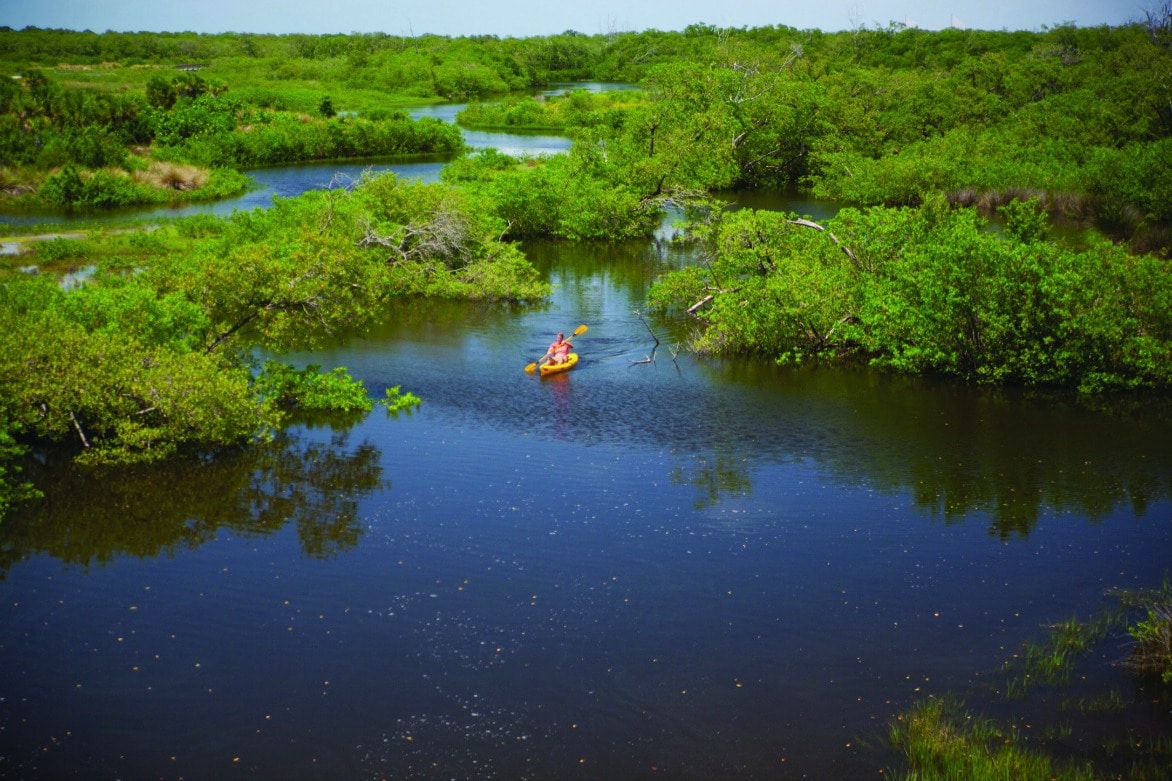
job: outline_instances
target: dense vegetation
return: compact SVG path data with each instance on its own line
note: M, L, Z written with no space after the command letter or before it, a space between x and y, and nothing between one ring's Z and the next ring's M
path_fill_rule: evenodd
M9 204L98 207L181 197L214 198L247 186L241 169L266 163L424 151L459 153L462 136L443 122L409 120L397 107L425 100L475 99L460 121L479 126L556 129L575 139L569 154L522 161L491 151L454 159L439 186L413 187L386 178L281 202L268 212L180 222L128 238L91 239L87 249L44 241L41 260L88 253L100 270L91 283L69 292L43 280L9 279L0 289L0 457L9 458L23 441L76 441L86 461L154 459L184 447L246 441L280 425L283 407L310 396L349 409L361 395L342 375L323 380L249 365L253 347L311 347L322 334L385 315L383 301L402 294L532 300L545 290L511 239L539 236L602 240L650 235L667 205L684 210L702 262L664 278L651 293L654 306L688 308L702 323L694 348L787 361L860 358L902 371L946 374L973 381L1102 390L1169 388L1172 373L1172 286L1168 276L1172 185L1172 11L1168 6L1142 23L1089 29L1063 25L1037 33L881 28L830 34L781 26L737 30L695 25L677 34L657 31L518 39L369 35L203 35L0 29L0 122L0 183ZM824 226L793 215L724 210L710 194L737 188L798 188L852 205ZM638 83L640 92L486 99L577 78ZM1091 231L1059 240L1054 223ZM19 485L10 470L0 475L11 497Z
M352 190L330 190L276 203L272 209L236 213L231 219L187 218L146 233L119 234L86 240L56 239L45 245L57 259L94 257L100 267L91 282L68 291L46 274L0 284L0 417L5 430L38 442L75 442L80 460L91 463L154 461L184 448L208 448L263 439L282 426L291 408L369 411L367 391L343 372L293 372L274 362L254 366L254 349L310 348L326 336L357 330L392 311L395 300L406 295L524 301L540 300L549 290L515 246L498 241L502 226L460 193L438 185L410 185L387 175L364 180ZM27 495L17 475L0 473L10 493ZM5 438L3 455L12 456L15 442Z
M704 232L712 247L710 262L675 273L652 290L652 303L664 306L709 305L697 315L710 324L694 345L703 352L765 353L790 362L817 356L864 355L874 363L907 372L948 374L976 382L1079 387L1082 391L1172 387L1172 279L1165 259L1133 255L1103 239L1077 250L1045 239L1045 218L1035 200L1007 204L1005 231L991 232L973 209L951 209L941 199L919 208L844 210L823 226L790 214L744 211L716 215Z
M681 166L661 173L707 187L799 186L860 205L915 205L925 192L944 192L957 201L995 205L1032 190L1050 207L1075 219L1098 218L1134 236L1172 219L1172 175L1167 164L1172 146L1172 22L1166 8L1141 24L1083 29L1062 25L1040 33L888 28L825 33L781 26L736 30L694 25L681 33L650 31L591 36L574 33L531 39L382 35L212 35L0 30L0 58L25 78L20 86L5 85L5 95L24 95L26 122L54 112L47 94L57 88L74 103L90 101L96 108L79 123L106 129L81 147L100 149L123 131L145 142L173 94L179 105L207 98L192 118L170 118L168 140L200 123L256 130L281 119L330 125L323 113L382 122L397 104L424 99L479 99L572 79L640 82L652 100L618 111L573 96L554 122L538 101L516 100L507 111L474 108L466 119L478 125L610 127L605 143L639 142L643 167L662 167L682 151ZM306 152L283 147L278 155L258 141L259 149L202 151L201 165L239 165L304 158ZM350 140L328 154L371 154ZM174 66L194 64L202 70L176 74ZM110 155L90 151L90 164ZM1160 233L1144 240L1166 245ZM712 158L701 171L696 158Z

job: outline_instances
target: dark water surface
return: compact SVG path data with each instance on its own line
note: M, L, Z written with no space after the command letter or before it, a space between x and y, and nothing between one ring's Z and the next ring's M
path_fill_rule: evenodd
M896 763L882 741L889 719L916 699L952 689L979 706L1001 663L1047 624L1107 606L1107 588L1157 586L1172 560L1171 441L1167 415L892 377L862 371L786 370L750 362L708 362L670 352L688 325L637 317L650 276L681 260L667 246L532 244L526 249L558 288L547 308L523 311L459 304L393 307L379 333L295 360L349 366L377 398L393 384L424 397L421 409L394 417L380 409L350 429L303 425L274 446L205 462L101 474L50 462L36 476L48 497L1 524L0 775L13 778L604 779L878 778ZM521 371L555 333L583 323L578 369L542 380ZM1129 676L1103 665L1127 693Z

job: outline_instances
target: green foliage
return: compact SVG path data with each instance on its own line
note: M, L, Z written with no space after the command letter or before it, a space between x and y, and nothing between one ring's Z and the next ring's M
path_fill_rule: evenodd
M793 216L740 212L725 214L703 232L710 258L705 268L673 273L653 288L651 301L661 307L687 307L711 291L714 299L699 313L708 326L693 346L705 352L761 354L782 360L813 354L829 357L863 353L875 364L907 372L946 374L977 382L1076 387L1084 391L1172 387L1172 281L1165 261L1149 256L1134 256L1102 240L1076 250L1037 240L1045 225L1034 204L1008 206L1009 226L1004 236L988 230L973 210L951 210L938 199L917 210L845 210L818 231Z
M270 360L266 361L256 381L259 394L284 408L299 408L306 411L323 412L368 412L374 407L362 382L351 377L344 367L337 367L323 374L319 365L311 365L299 370L289 365Z
M610 178L611 171L601 158L586 147L576 146L570 154L530 160L514 160L497 152L480 153L446 168L443 175L445 181L471 193L507 227L508 236L517 237L553 236L575 239L618 239L648 235L659 223L659 202L642 198L631 188Z
M36 243L36 254L39 261L45 264L57 263L68 258L75 258L84 254L84 242L77 239L58 236L53 238L40 241Z
M151 188L141 184L125 174L106 171L97 171L83 177L70 165L57 174L48 176L38 191L39 198L49 205L68 209L97 207L108 208L155 201Z
M156 73L140 86L145 94L120 95L65 88L38 71L25 77L26 91L10 88L0 99L6 109L0 115L0 153L8 163L36 168L43 179L35 197L39 205L65 209L105 208L179 200L210 199L238 193L248 185L239 169L273 163L414 153L451 153L464 149L460 129L431 118L416 122L397 112L372 112L372 118L312 121L308 116L272 110L246 103L242 95L262 96L258 92L227 93L221 81L186 72L168 78ZM197 184L152 174L159 161L208 167ZM329 97L315 106L330 109L326 117L335 116Z
M1063 211L1061 193L1096 203L1097 214L1110 229L1159 237L1169 207L1166 141L1172 136L1172 52L1152 26L1134 25L1083 30L1065 25L1038 33L884 28L828 33L773 27L734 30L695 25L680 33L649 31L590 36L573 33L529 39L406 37L373 34L298 36L88 33L0 30L0 52L26 75L20 85L5 84L0 94L0 159L46 171L71 164L82 170L135 165L125 150L155 140L152 154L171 161L237 167L290 161L459 149L459 136L398 120L388 107L411 100L529 93L467 108L460 121L473 125L587 130L580 143L606 162L584 189L623 187L638 205L726 187L807 186L817 194L861 205L917 205L936 192L962 203L1004 203L1010 190L1036 190L1049 211ZM533 89L558 78L642 81L644 92L596 95L580 90L546 100L529 97ZM323 91L374 126L308 120L323 112ZM66 191L52 203L122 202L117 196L79 198ZM209 64L198 73L157 70L193 60ZM102 63L150 63L153 68L97 68ZM565 234L592 235L590 225L566 227ZM74 63L69 72L34 68Z
M155 143L164 146L174 146L192 138L229 134L236 128L236 115L242 106L229 96L202 95L193 99L180 101L170 110L156 112L153 119Z
M1006 221L1006 233L1021 244L1032 244L1046 239L1048 228L1048 217L1035 197L1025 201L1013 201L1001 207L1000 211Z
M206 238L222 235L225 229L224 221L210 214L199 214L174 220L172 224L180 236L193 239Z
M40 497L41 493L29 482L20 478L21 469L14 462L27 453L27 449L17 442L14 435L19 433L19 428L6 417L6 410L0 410L0 520L4 517L9 508L17 503Z
M85 286L69 294L56 297L52 308L58 309L68 322L78 325L88 333L107 333L113 338L124 336L148 346L165 346L181 352L190 352L200 349L199 337L207 328L206 314L187 299L174 293L162 295L130 278L108 276L101 284Z
M135 310L149 295L132 283L122 289L133 301L120 300L117 292L103 290L99 301L88 300L95 294L84 288L68 293L44 283L26 282L7 285L0 293L0 321L6 326L0 336L3 356L0 360L0 411L32 437L50 441L74 441L82 444L84 459L91 462L154 460L168 455L181 445L244 441L277 422L271 411L252 397L248 372L225 364L216 357L191 351L183 325L191 319L190 310L175 298L157 301L153 312L143 313Z
M471 103L458 113L456 119L460 125L471 128L498 128L566 131L573 128L606 125L617 128L621 123L624 112L642 100L642 93L633 91L601 93L592 93L580 89L570 91L560 96L535 98L531 97L510 98L496 103Z
M719 291L705 315L711 325L695 346L705 352L763 353L795 360L803 355L831 348L836 330L857 308L856 269L848 258L816 231L795 222L795 215L745 210L728 214L711 234L710 288ZM694 271L681 291L696 287Z
M1151 143L1133 142L1119 149L1095 148L1085 171L1088 190L1099 197L1107 207L1133 206L1145 219L1172 223L1172 167L1167 163L1172 157L1172 138L1164 138Z
M202 184L190 181L186 175L178 175L169 183L170 175L165 175L155 182L150 173L143 176L132 176L116 169L106 169L82 174L70 164L59 172L48 176L37 191L37 196L44 204L69 210L80 209L109 208L152 203L164 203L185 200L211 200L237 194L247 189L251 182L246 175L232 169L216 168L209 172L200 171L195 174L196 178L207 175Z
M84 286L67 292L46 276L16 277L0 288L0 432L0 490L7 503L32 494L8 466L23 451L8 444L16 431L26 441L73 444L79 460L88 463L149 462L192 448L212 448L264 439L286 422L289 409L366 414L373 405L364 388L341 369L323 373L315 367L300 371L272 362L254 379L249 360L255 347L309 349L328 336L357 331L385 314L399 296L416 295L486 300L533 301L548 295L548 286L516 247L500 241L503 224L470 196L441 185L410 184L386 175L363 179L355 189L317 192L276 203L272 209L238 213L224 221L192 217L144 234L116 234L86 241L87 252L103 258L96 276ZM72 257L80 243L64 239L46 245ZM391 402L394 410L414 406L418 399L407 393ZM101 270L131 266L137 273L122 275Z
M178 92L173 81L169 81L158 74L151 77L146 86L146 97L149 104L155 109L170 110L178 98Z
M402 411L408 411L422 404L422 399L416 395L410 392L402 392L401 386L397 386L388 387L385 392L385 398L379 402L386 407L388 414L395 415Z
M168 136L175 146L163 146L155 151L158 158L193 162L200 165L240 168L301 161L382 156L413 153L452 153L464 149L463 137L456 126L428 117L415 122L393 114L389 119L376 121L364 118L347 118L327 120L303 119L285 114L261 114L237 132L209 127L208 132L182 137ZM160 144L166 144L168 139L160 138Z

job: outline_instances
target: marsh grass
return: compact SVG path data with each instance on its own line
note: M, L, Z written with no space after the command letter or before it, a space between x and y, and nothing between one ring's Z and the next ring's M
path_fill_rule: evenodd
M955 206L966 207L975 206L982 214L993 215L1002 207L1012 202L1036 199L1042 208L1052 216L1061 216L1068 220L1084 224L1094 220L1097 213L1097 205L1092 196L1085 193L1062 190L1048 190L1035 188L1011 187L1002 189L982 190L967 188L956 190L948 195L948 201Z
M1160 675L1162 681L1167 684L1172 684L1172 601L1148 607L1148 616L1129 628L1129 633L1135 641L1124 666L1141 673L1152 673Z
M85 230L71 230L69 234L52 235L48 230L31 231L41 238L25 238L20 241L27 248L19 257L19 266L35 265L38 273L62 278L77 271L83 263L105 271L128 272L144 268L155 258L165 255L190 252L198 238L217 233L200 229L207 220L196 217L182 219L160 225L134 224L112 228L107 225L98 225Z
M31 173L9 166L0 166L0 194L16 197L34 192L36 188L36 179Z
M1108 694L1097 696L1075 698L1071 697L1064 697L1059 704L1059 713L1077 713L1083 715L1102 713L1118 714L1124 710L1126 703L1118 688L1112 688Z
M1166 577L1160 588L1143 590L1117 590L1112 592L1125 608L1142 611L1145 615L1134 623L1126 626L1132 643L1127 657L1121 665L1140 674L1157 674L1165 684L1172 685L1172 578Z
M146 170L135 172L134 178L138 181L159 189L186 191L197 189L204 186L209 180L209 170L192 165L157 161L150 164Z
M1059 778L1075 781L1096 779L1093 768L1089 763L1061 762L1022 745L1016 730L1005 730L990 720L966 712L960 702L948 698L938 699L932 698L918 703L907 713L900 716L890 725L889 738L893 746L906 762L906 770L894 771L892 777L909 781L980 781L996 779L1013 779L1017 781L1049 781Z
M1112 627L1117 625L1118 617L1113 613L1105 613L1085 622L1074 617L1050 626L1047 636L1040 642L1027 643L1015 657L1004 665L1005 671L1009 673L1003 693L1008 699L1019 699L1026 696L1032 688L1040 685L1055 686L1069 683L1075 664L1092 646L1107 637Z
M1018 713L1029 713L1033 727L1025 732L966 711L959 700L948 695L918 702L889 725L889 740L906 765L891 774L895 778L922 781L937 779L1123 779L1143 781L1172 778L1172 735L1142 711L1153 703L1160 705L1168 694L1167 682L1137 679L1137 695L1127 698L1117 685L1101 694L1087 692L1088 680L1100 677L1092 666L1124 668L1147 675L1162 675L1172 654L1172 582L1167 579L1159 589L1109 591L1118 602L1087 620L1072 618L1046 627L1045 638L1025 645L1002 668L1007 674L1004 685L993 692L1003 701L1031 700ZM1113 661L1103 644L1122 639L1129 644L1126 659Z

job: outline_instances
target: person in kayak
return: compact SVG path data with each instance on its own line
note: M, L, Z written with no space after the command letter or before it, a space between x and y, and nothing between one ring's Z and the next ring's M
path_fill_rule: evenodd
M573 346L569 341L565 340L563 333L559 332L554 342L550 344L548 352L549 358L546 365L557 365L563 363L568 359L568 355Z

